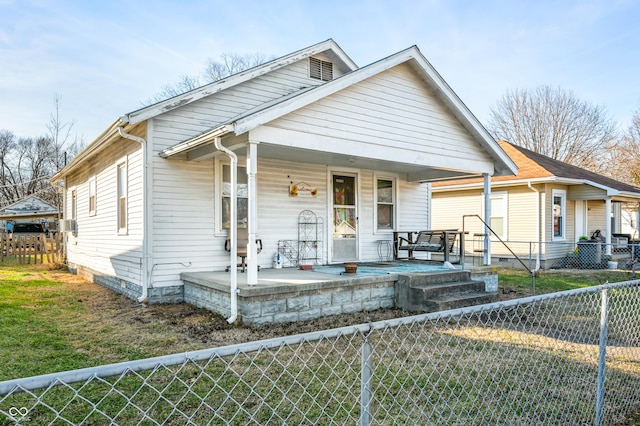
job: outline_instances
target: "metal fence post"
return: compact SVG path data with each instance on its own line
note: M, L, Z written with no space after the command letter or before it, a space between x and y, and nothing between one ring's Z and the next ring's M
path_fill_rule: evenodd
M370 329L363 333L363 340L361 356L361 403L360 426L369 426L371 422L370 415L371 389L372 365L371 355L372 351L371 344L369 338L372 329Z
M532 281L531 286L532 286L531 290L531 294L535 296L535 276L533 264L533 253L532 244L533 244L530 240L529 245L529 272L531 276Z
M601 292L602 296L601 307L600 336L597 387L596 416L596 426L602 425L603 415L604 389L606 358L607 330L608 320L608 289L604 288Z
M636 244L631 244L631 255L632 275L632 279L636 279L636 267L635 269L636 263L635 252Z

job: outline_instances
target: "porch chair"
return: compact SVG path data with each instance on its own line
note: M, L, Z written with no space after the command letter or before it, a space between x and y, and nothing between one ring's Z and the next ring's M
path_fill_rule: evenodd
M237 256L241 259L241 263L238 263L237 266L242 268L240 272L245 272L246 264L245 260L248 254L248 232L247 228L237 228ZM257 248L257 254L261 253L262 249L262 243L261 239L257 238L256 240ZM225 250L230 253L231 250L231 240L226 238L225 245ZM226 266L228 267L224 270L229 273L231 266ZM258 271L260 268L258 265Z

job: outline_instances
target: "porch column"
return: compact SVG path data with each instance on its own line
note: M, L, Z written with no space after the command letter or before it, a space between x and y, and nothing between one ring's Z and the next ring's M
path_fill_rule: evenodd
M490 208L491 182L489 174L485 173L483 174L484 180L484 220L486 224L490 224L490 214L491 210ZM484 229L485 238L484 236L484 264L490 267L491 263L491 237L489 227L485 224Z
M257 235L257 197L256 184L257 162L257 148L258 142L249 140L247 152L247 162L246 166L248 189L248 234L247 257L247 284L252 285L258 284L258 270L257 247L256 243Z
M612 242L611 233L612 233L611 224L612 202L610 197L605 198L605 234L606 238L605 255L611 255L611 243Z

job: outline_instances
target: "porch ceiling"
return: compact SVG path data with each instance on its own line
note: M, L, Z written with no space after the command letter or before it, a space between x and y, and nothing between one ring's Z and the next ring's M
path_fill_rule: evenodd
M421 182L436 181L474 177L478 177L478 174L463 170L437 168L389 160L385 160L314 150L264 143L260 143L258 150L258 159L265 158L299 163L322 164L329 165L333 167L356 168L386 172L402 175L407 181ZM193 161L201 161L211 158L220 154L212 144L206 144L186 153L182 158ZM246 140L237 136L224 138L224 145L240 156L246 156L247 149Z

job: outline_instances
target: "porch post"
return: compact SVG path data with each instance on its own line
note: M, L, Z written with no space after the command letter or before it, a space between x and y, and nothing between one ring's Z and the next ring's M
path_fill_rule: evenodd
M612 242L611 233L612 233L611 224L612 202L610 197L605 198L605 234L606 238L605 255L611 255L611 243Z
M486 224L490 224L490 211L491 213L490 204L491 186L491 182L489 174L485 173L483 174L484 180L484 220ZM491 238L489 227L485 224L484 231L485 236L484 239L484 264L490 267L491 263L491 246L490 242Z
M248 226L247 265L247 284L252 285L258 284L258 270L257 247L256 243L257 235L257 197L256 184L257 162L257 142L249 140L247 154L247 165L246 165L248 189Z

